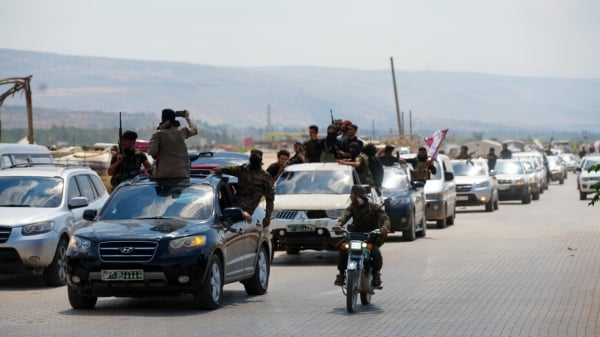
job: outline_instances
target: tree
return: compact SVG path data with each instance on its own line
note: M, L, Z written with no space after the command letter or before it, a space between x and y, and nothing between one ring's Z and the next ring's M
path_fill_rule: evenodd
M600 182L597 182L594 186L595 192L596 190L595 194L592 199L588 205L594 205L598 202L600 202ZM600 164L597 164L592 166L588 169L588 173L589 172L595 171L594 172L600 171Z

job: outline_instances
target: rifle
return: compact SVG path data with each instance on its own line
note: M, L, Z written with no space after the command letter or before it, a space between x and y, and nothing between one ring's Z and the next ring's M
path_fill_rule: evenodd
M119 153L123 153L122 144L122 123L121 112L119 112L119 126L118 137L119 135L118 142L118 147Z
M331 123L333 125L335 125L334 117L333 116L332 109L330 109Z

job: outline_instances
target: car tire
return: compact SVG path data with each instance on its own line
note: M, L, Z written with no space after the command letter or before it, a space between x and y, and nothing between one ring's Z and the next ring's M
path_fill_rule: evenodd
M416 223L415 218L415 214L414 210L411 213L410 219L407 230L402 231L402 240L405 241L414 241L416 238L416 232L415 227Z
M422 238L426 236L427 226L427 222L425 216L423 215L421 222L421 230L416 232L416 236L420 238Z
M454 225L456 213L456 212L455 208L451 216L447 217L447 221L446 219L447 225Z
M75 309L90 309L94 308L97 302L97 297L91 296L86 296L79 294L76 290L69 286L68 289L68 297L70 305Z
M441 229L442 229L447 227L447 223L446 210L444 210L444 214L441 220L436 220L437 227Z
M580 200L586 200L587 198L587 193L581 192L579 192Z
M559 181L559 184L562 184L560 185L564 184L564 179L561 178Z
M300 249L296 247L292 247L290 248L286 248L286 254L291 255L298 255L300 253Z
M494 205L494 209L497 210L499 209L499 201L500 200L496 199L493 204Z
M493 212L494 208L493 201L491 198L485 205L485 211L488 212Z
M55 252L54 257L50 265L44 269L42 276L44 283L49 286L62 286L66 284L66 280L67 276L65 267L66 263L65 259L68 242L66 238L61 238L58 244Z
M224 277L222 264L220 258L214 254L210 259L204 281L200 288L194 291L193 295L195 306L200 309L205 309L212 310L216 309L220 306L223 296Z
M538 200L540 199L540 195L539 191L537 192L532 193L532 195L531 199L534 200Z
M254 273L251 279L242 282L248 295L262 295L266 293L268 288L269 279L270 271L270 261L267 254L265 247L261 247L257 255L257 259L255 267Z
M523 196L521 202L522 200L522 204L529 204L531 201L531 195L528 191L527 194Z

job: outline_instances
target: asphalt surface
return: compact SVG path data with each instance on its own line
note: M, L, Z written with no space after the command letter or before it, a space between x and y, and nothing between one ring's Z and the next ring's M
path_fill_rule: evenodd
M93 311L71 310L67 297L66 287L46 288L38 277L0 276L0 335L4 337L23 336L305 336L600 336L600 205L593 207L579 200L573 173L563 185L552 184L539 200L525 206L517 202L500 202L499 210L492 213L483 212L483 207L459 209L455 225L442 229L429 228L425 239L402 243L400 234L392 235L382 248L384 259L383 277L384 288L373 296L371 306L358 305L355 314L347 313L341 289L334 286L336 253L307 251L298 255L274 254L269 291L265 296L248 297L240 284L226 285L224 303L220 309L213 311L194 311L189 297L136 299L124 298L101 298Z

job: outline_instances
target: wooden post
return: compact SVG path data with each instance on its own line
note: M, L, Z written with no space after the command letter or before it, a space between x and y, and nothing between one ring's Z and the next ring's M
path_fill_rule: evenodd
M25 88L26 101L27 107L28 134L28 138L29 144L34 144L33 121L33 116L32 118L33 113L32 106L32 96L31 92L30 81L32 76L28 76L30 77L24 78L25 82L24 84Z
M390 57L393 82L394 93L396 109L398 127L399 131L400 139L404 139L404 132L402 123L402 119L400 113L399 103L398 98L396 83L394 66L393 59L394 58Z

